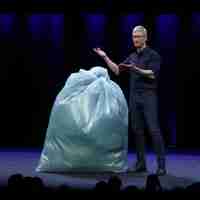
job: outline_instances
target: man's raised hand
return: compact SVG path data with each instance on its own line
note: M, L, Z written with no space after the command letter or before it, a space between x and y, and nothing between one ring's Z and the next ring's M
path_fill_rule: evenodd
M107 56L105 52L99 48L93 48L93 51L97 53L101 58L102 56L102 58Z

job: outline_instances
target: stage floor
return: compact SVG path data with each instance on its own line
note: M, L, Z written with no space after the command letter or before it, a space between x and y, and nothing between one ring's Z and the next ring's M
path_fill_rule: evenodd
M85 189L94 188L97 182L103 180L107 181L112 174L57 174L39 173L35 171L40 155L40 150L36 149L0 149L0 184L5 186L7 183L8 177L19 172L25 176L37 176L41 178L46 186L55 187L62 185L70 186L74 188L80 188ZM176 187L186 187L192 183L200 181L200 153L182 153L167 153L167 166L168 174L159 178L164 189L170 189ZM125 173L118 176L122 178L123 187L134 185L141 188L145 186L146 178L148 174L139 174ZM156 168L156 162L154 154L148 152L147 161L147 165L149 174L155 172ZM129 154L128 156L129 164L132 165L135 160L135 154Z

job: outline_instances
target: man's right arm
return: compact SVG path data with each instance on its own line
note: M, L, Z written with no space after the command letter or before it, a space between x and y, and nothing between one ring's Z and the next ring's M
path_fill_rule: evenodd
M119 66L115 63L106 55L107 56L103 56L103 58L109 68L117 75L121 74L120 73Z
M112 71L117 75L119 75L120 71L119 66L110 59L104 51L99 48L94 48L93 50L105 61L107 65L111 70Z

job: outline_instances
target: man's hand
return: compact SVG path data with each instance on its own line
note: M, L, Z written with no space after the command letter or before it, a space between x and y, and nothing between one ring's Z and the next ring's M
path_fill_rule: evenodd
M105 52L99 48L94 48L93 51L96 52L99 56L103 58L107 56Z
M120 62L119 67L132 68L136 65L132 64L127 64L121 63Z
M152 70L145 70L140 68L136 66L134 66L134 70L139 73L149 78L154 79L155 79L155 78L154 74Z
M99 48L93 48L93 51L97 53L106 63L109 68L117 75L119 75L120 72L119 69L118 65L111 60L104 51Z
M118 65L120 69L120 71L130 70L134 70L135 66L135 64L126 64L122 63Z

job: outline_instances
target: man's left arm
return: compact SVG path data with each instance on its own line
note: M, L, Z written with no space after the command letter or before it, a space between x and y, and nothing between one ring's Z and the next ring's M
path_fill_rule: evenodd
M145 66L141 66L140 64L140 66L136 64L134 67L135 71L140 74L144 76L149 78L154 79L156 78L160 69L161 59L159 55L157 54L153 54L151 58L151 60L148 65L147 68L149 69L143 69L147 67Z

